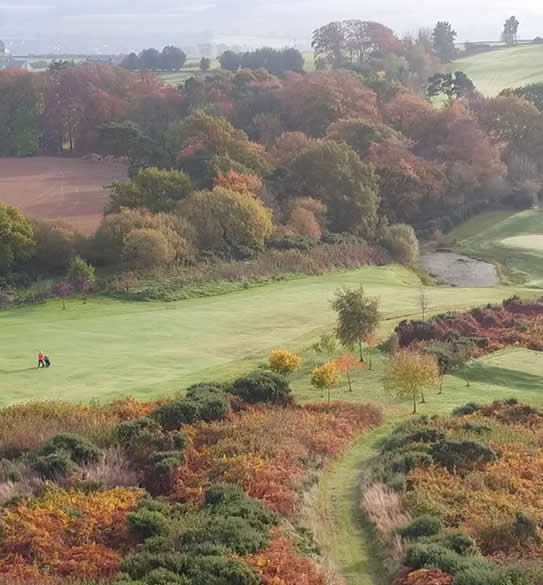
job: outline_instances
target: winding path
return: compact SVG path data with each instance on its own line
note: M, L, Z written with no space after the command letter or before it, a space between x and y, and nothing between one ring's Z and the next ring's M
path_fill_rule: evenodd
M382 581L379 576L378 552L373 550L369 532L370 528L365 526L359 509L360 495L360 474L365 462L375 455L379 441L390 432L393 422L388 420L384 425L367 434L362 435L358 441L347 452L332 463L325 472L311 494L311 500L307 508L307 517L315 539L320 546L323 564L328 568L344 578L349 585L381 585Z

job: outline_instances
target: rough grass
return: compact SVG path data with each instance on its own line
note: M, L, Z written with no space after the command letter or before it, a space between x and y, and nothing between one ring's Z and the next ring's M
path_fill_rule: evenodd
M499 49L457 60L452 63L450 67L452 71L464 71L473 81L480 92L489 96L494 96L504 89L517 87L543 81L543 68L541 64L543 57L543 45L523 45L515 47Z
M505 239L501 241L501 244L506 247L513 248L520 248L526 250L530 250L538 253L543 252L543 235L531 235L529 236L518 236Z
M332 326L334 318L329 302L338 287L364 285L369 293L380 297L385 321L381 333L386 334L398 319L416 316L418 309L419 279L403 268L389 266L334 273L282 282L220 296L167 303L135 303L92 297L85 303L78 298L67 302L65 311L60 300L0 312L0 344L2 387L0 405L32 399L57 399L77 401L96 399L107 401L126 395L142 398L150 398L181 390L193 383L236 375L253 368L274 349L302 347L315 339L321 331ZM461 289L433 287L431 291L431 312L472 307L511 296L516 290L509 288ZM36 355L41 349L52 359L52 368L45 370L36 369ZM533 291L525 290L524 296L534 295Z
M511 212L492 212L479 215L472 218L448 234L447 238L449 242L456 251L479 259L497 263L502 272L509 281L531 287L543 287L543 250L536 245L543 236L543 212L538 209L533 209L517 213ZM521 242L531 242L532 248L527 248L507 245L510 239L517 240L522 237Z

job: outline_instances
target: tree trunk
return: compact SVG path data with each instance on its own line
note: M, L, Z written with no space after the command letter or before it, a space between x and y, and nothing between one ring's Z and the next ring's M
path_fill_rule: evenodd
M423 390L420 391L421 397L421 403L425 404L425 399L424 392Z
M362 345L362 339L359 339L359 346L360 362L364 362L363 352Z
M331 399L331 395L330 388L328 388L328 404L329 404Z
M372 370L372 350L370 349L368 349L369 359L369 370Z
M416 414L417 412L417 408L416 393L413 393L413 414Z
M464 368L463 374L466 382L466 387L470 387L471 386L470 381L468 377L467 373Z
M66 310L65 299L62 299L62 306L63 310Z
M440 389L438 394L442 394L443 390L444 376L443 374L440 378Z
M352 392L352 387L350 375L347 371L347 376L349 388L349 391Z

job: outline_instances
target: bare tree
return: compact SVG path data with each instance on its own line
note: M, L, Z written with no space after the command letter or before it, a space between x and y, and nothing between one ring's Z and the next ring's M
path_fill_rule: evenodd
M418 304L421 311L422 316L422 320L424 320L427 311L430 305L430 294L424 287L420 287L418 294Z

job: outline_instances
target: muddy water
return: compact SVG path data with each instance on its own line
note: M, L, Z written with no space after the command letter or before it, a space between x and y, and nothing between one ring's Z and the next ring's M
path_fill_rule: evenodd
M499 277L495 266L491 264L476 260L450 252L434 252L421 255L419 263L422 268L433 277L452 286L465 287L489 287L499 284Z

